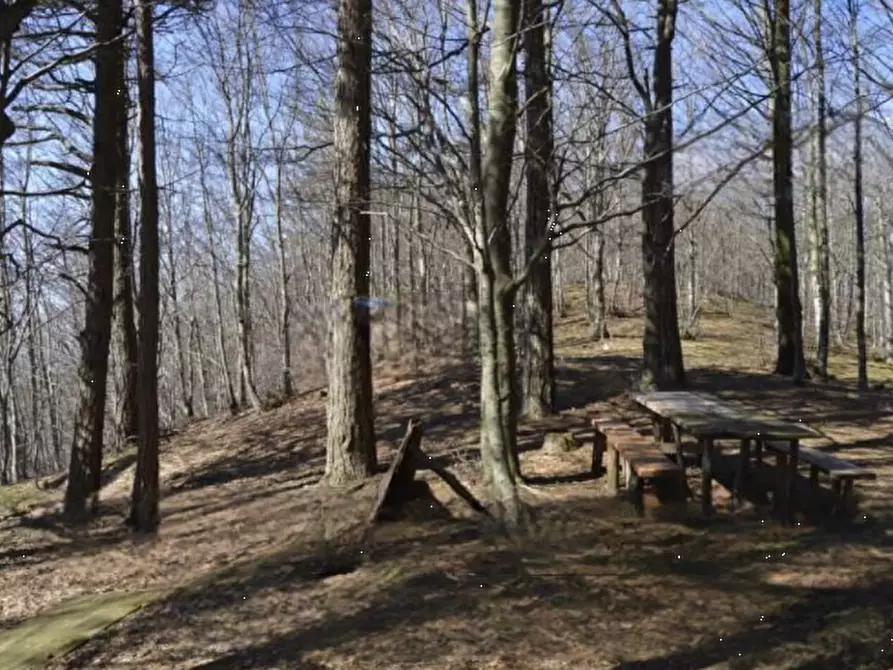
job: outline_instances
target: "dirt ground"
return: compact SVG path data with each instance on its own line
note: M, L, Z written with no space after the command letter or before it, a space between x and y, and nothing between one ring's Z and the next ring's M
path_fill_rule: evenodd
M164 445L163 528L156 540L135 542L122 525L133 467L125 455L104 492L103 515L86 530L72 531L57 524L44 492L37 508L0 519L0 628L7 628L74 595L125 589L172 587L171 593L56 663L55 668L327 668L505 668L679 669L700 668L893 668L893 396L889 390L855 393L853 356L838 351L831 362L836 381L797 388L766 374L771 361L771 321L755 307L718 305L704 315L701 337L684 345L691 385L711 390L764 413L806 421L827 436L816 443L877 471L879 480L859 485L861 514L854 524L781 526L756 505L701 521L696 500L682 507L650 509L645 519L636 519L628 502L607 498L602 481L589 477L588 418L611 410L634 376L640 355L639 318L614 319L608 343L592 343L574 304L557 331L560 416L521 430L522 466L530 484L524 495L536 514L533 537L512 541L472 514L440 481L431 480L433 493L452 518L433 508L429 518L383 525L371 537L357 531L374 500L376 480L347 492L330 490L318 482L323 470L324 401L312 395L266 413L195 423ZM381 367L376 378L380 459L387 463L410 416L425 422L424 450L443 459L480 496L475 453L476 392L473 369L452 365L408 376ZM584 448L563 455L540 450L544 430L574 430ZM873 362L870 375L890 388L893 368ZM29 494L18 488L16 506L24 507Z

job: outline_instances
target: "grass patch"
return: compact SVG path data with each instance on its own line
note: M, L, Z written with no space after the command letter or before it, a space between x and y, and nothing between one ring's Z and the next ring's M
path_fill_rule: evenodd
M80 597L65 602L42 615L35 617L12 629L0 633L0 666L5 670L22 670L41 667L50 660L62 656L162 594L160 590L135 592L118 592Z
M5 513L20 514L25 512L35 505L52 501L57 497L55 492L42 489L37 487L34 481L29 481L0 487L0 515L4 517Z

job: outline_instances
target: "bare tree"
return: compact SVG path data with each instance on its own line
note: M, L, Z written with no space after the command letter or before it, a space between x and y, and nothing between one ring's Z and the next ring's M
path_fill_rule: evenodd
M850 41L856 109L854 123L853 152L854 174L853 188L856 247L856 334L858 353L858 387L863 390L868 389L867 357L868 359L865 324L866 285L865 233L864 201L863 194L863 151L862 126L865 106L863 101L861 47L859 29L860 0L847 0L847 6L849 17Z
M815 0L813 11L813 47L815 54L815 66L809 79L814 99L816 121L815 138L812 146L813 152L809 176L814 179L810 189L810 210L809 223L810 263L817 345L816 364L819 376L827 376L828 357L830 342L831 305L829 236L828 227L827 122L825 59L822 22L823 18L822 0Z
M116 78L118 109L116 136L119 165L116 204L116 262L115 267L116 289L116 320L118 328L119 359L122 371L122 393L118 426L123 439L137 438L139 426L138 422L137 339L134 303L134 288L133 239L131 222L129 116L130 107L126 74L126 42L122 40L116 45L122 52L117 64ZM126 29L126 22L121 31Z
M338 66L335 82L335 120L334 127L336 202L332 234L332 313L329 369L326 478L334 484L341 484L373 474L376 464L368 308L370 260L370 181L372 6L371 0L338 0Z
M108 372L108 363L114 295L114 249L118 171L117 116L119 107L117 90L121 51L116 43L123 25L121 0L103 0L96 8L95 23L97 48L94 59L95 75L95 108L93 122L93 166L90 173L92 190L92 226L89 249L89 270L84 327L80 334L81 358L78 376L79 392L64 509L70 520L82 520L86 516L88 499L92 494L94 507L98 504L103 450Z
M153 3L149 0L137 0L137 52L140 119L139 123L140 235L139 357L139 442L132 498L131 521L135 532L153 533L159 525L159 445L158 407L158 374L157 365L159 333L159 220L155 146L155 66L153 24Z
M793 177L793 135L791 105L791 21L789 0L776 0L771 8L767 1L765 8L771 36L770 65L772 80L771 104L774 205L775 255L775 275L777 294L778 351L775 372L782 375L789 375L799 384L806 375L802 334L802 312L799 295L799 282L794 214Z
M527 121L526 160L527 199L525 233L525 250L527 258L532 256L550 234L555 213L553 193L554 177L552 122L552 94L548 37L550 21L549 13L540 0L525 0L525 27L523 44L525 55L525 112ZM522 410L527 416L539 418L552 413L555 401L555 382L553 346L552 270L550 256L547 252L535 258L525 292L526 346L523 371Z
M644 158L642 188L642 258L644 277L645 330L643 339L644 367L641 383L643 388L671 388L686 383L679 330L676 282L673 159L673 77L672 56L678 6L676 0L657 0L656 27L656 40L651 71L651 92L636 69L632 41L633 26L616 1L612 18L621 35L629 74L644 109Z

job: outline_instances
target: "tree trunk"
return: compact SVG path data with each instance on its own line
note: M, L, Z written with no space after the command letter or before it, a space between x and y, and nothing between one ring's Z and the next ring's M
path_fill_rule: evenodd
M39 318L40 288L35 282L34 272L25 272L25 302L24 313L27 317L26 327L27 331L27 352L29 376L28 382L30 413L29 425L30 429L29 441L32 446L34 459L34 475L38 475L50 467L51 461L45 434L41 429L43 422L40 409L41 397L38 356L40 323ZM37 267L33 236L27 225L23 230L23 243L27 267L33 269ZM30 142L25 157L22 191L29 191L33 153ZM27 223L31 222L28 198L22 198L21 219ZM42 465L39 458L42 453L45 461Z
M203 217L208 240L212 274L212 284L215 307L217 346L223 380L230 412L236 415L239 406L236 396L229 364L229 358L227 353L223 299L221 292L219 259L217 255L211 207L209 199L209 195L203 151L199 147L199 175L202 194L203 212Z
M199 398L203 416L209 416L210 412L208 398L210 391L205 367L206 363L203 344L203 340L197 317L193 316L190 323L190 341L194 364L198 380Z
M642 243L644 278L645 328L643 341L644 363L642 387L663 389L684 386L685 378L678 320L675 263L673 175L672 72L672 42L674 37L677 8L676 0L658 0L657 25L658 36L653 65L653 98L645 123L645 169L642 192L644 229Z
M605 233L602 223L589 232L586 241L587 274L586 279L587 301L588 311L593 339L600 340L610 337L607 322L608 306L606 300ZM586 190L597 189L588 202L588 217L590 221L598 221L605 213L606 192L602 184L603 172L603 152L606 123L602 122L595 137L589 140L596 147L592 149L585 168Z
M116 124L116 136L119 165L116 204L116 228L115 299L118 336L118 356L122 373L122 392L117 423L121 440L135 439L138 431L137 333L135 323L132 231L130 205L130 151L128 134L129 99L126 78L126 42L122 41L118 46L121 51L120 61L116 65L116 86L121 93L117 98L118 106Z
M276 234L279 268L280 333L280 343L282 359L281 381L283 397L290 398L293 394L291 350L291 299L289 290L290 276L288 265L286 248L287 244L283 225L282 208L283 167L284 155L278 153L277 158L275 189L275 214Z
M171 314L174 338L173 344L177 367L180 395L183 414L188 421L195 417L194 405L194 392L188 353L184 342L183 327L179 291L179 282L177 270L173 225L172 199L168 195L166 211L167 245L166 249L169 272L171 307Z
M802 312L800 303L797 253L794 217L792 170L791 64L790 0L776 0L772 26L773 34L770 58L773 88L771 97L773 134L772 144L775 223L775 274L777 298L778 345L775 374L791 375L795 383L801 384L806 375L802 335Z
M851 40L852 64L854 76L854 95L857 107L854 129L853 157L854 161L854 197L856 236L856 332L858 355L858 388L863 391L868 389L866 330L865 323L866 285L865 232L863 190L862 125L862 119L864 112L864 104L861 87L861 51L858 22L859 18L859 0L848 0L851 24Z
M550 46L546 38L549 16L541 0L526 0L525 13L526 28L524 33L527 140L525 144L526 174L526 189L525 262L528 258L533 264L525 293L527 329L523 372L522 405L524 414L533 418L540 418L554 412L555 388L553 348L552 271L549 252L532 257L550 235L553 207L552 198L553 150L551 91L548 50Z
M884 352L885 360L889 363L893 363L893 222L886 217L882 217L881 228L881 239L883 246L883 260L884 264L883 279L883 305L886 326L884 338Z
M687 302L685 336L689 339L694 339L697 335L698 305L698 294L699 290L698 281L698 248L697 241L694 230L690 227L688 230L689 245L688 262L688 282L686 294Z
M523 526L526 521L518 493L519 468L516 439L518 404L515 371L514 320L514 302L516 294L511 275L511 235L508 208L518 103L516 72L517 29L521 12L521 0L496 0L494 4L490 53L488 128L482 165L483 203L475 207L476 214L473 219L479 303L479 334L481 358L481 444L482 464L498 514L509 528ZM469 0L470 11L477 27L477 8L474 0Z
M605 237L601 228L597 228L590 233L591 247L591 272L587 285L590 291L590 319L592 336L596 340L602 340L610 337L607 320L607 308L605 286Z
M253 324L252 320L250 271L251 265L251 215L245 211L246 207L240 204L238 213L237 232L236 305L239 348L239 398L241 407L248 405L255 410L260 410L262 405L256 389L253 370ZM253 199L253 194L246 196Z
M118 182L117 117L119 107L117 90L121 51L115 42L122 28L122 8L120 0L106 0L98 5L95 11L96 36L93 135L93 163L91 171L92 201L92 223L88 259L89 265L84 327L80 334L81 357L78 373L78 396L64 508L65 515L73 522L86 519L88 498L92 495L92 507L96 509L101 479L109 352L114 296L114 237L116 225L116 189Z
M336 161L336 204L332 237L331 290L333 305L328 393L326 478L332 484L342 484L369 476L375 471L377 459L375 446L369 318L367 309L358 299L369 295L370 245L371 228L369 215L370 179L372 20L372 0L339 0L338 23L338 66L336 75L334 141Z
M41 383L46 403L47 417L50 439L53 448L54 460L54 469L59 468L63 465L65 456L58 410L58 400L49 365L47 352L50 340L49 329L43 328L44 336L41 340L38 352L39 362L41 373Z
M157 366L159 335L159 224L155 145L155 86L153 28L153 4L148 0L137 0L137 43L140 121L139 126L140 152L140 285L139 308L139 442L132 500L131 521L136 532L147 533L155 532L159 524L159 478L158 381Z
M500 290L492 273L486 271L478 273L480 315L478 331L481 362L481 385L480 396L481 406L480 449L484 474L495 509L495 515L512 528L523 525L522 509L518 491L519 470L517 460L516 427L516 416L511 415L511 403L504 402L505 397L515 393L515 382L511 375L514 371L514 364L500 354L500 341L514 335L509 322L500 317L506 311L503 305L511 299ZM485 261L479 254L478 267ZM507 0L496 0L498 4Z
M562 249L556 249L551 253L550 260L550 266L554 272L550 273L554 276L554 310L561 319L567 316L567 306L564 288L564 266L562 260L564 254ZM550 274L550 284L552 284L552 277ZM554 257L554 263L551 261Z
M463 270L462 280L463 292L463 313L466 317L463 332L463 351L471 358L477 357L479 350L478 332L479 322L478 295L477 277L474 266L474 249L466 243L465 248L465 256L467 263Z
M816 362L818 374L823 378L827 377L827 369L830 339L831 304L828 214L827 155L826 147L827 129L827 116L825 66L822 36L822 0L815 0L814 9L813 39L816 56L813 79L817 125L815 133L813 164L810 169L817 178L811 193L810 240L810 261L817 347Z

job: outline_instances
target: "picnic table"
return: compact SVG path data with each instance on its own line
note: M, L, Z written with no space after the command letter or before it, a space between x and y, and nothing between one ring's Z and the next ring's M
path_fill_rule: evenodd
M790 522L793 518L793 500L796 486L800 439L820 437L818 432L804 424L752 416L709 393L676 391L643 393L633 396L633 401L651 415L656 438L675 442L678 463L683 463L682 436L687 434L696 438L702 451L702 511L706 516L712 513L712 493L714 442L721 439L734 439L740 442L739 466L736 473L735 496L740 499L740 492L750 457L750 444L755 441L758 449L769 440L787 442L789 446L780 500L780 511L783 519Z

